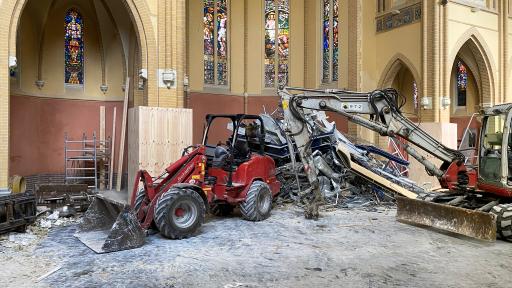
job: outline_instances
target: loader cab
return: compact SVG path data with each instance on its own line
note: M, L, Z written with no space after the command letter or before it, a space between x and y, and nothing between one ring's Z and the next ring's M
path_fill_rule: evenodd
M480 142L479 161L479 176L478 183L479 187L494 194L508 197L512 196L512 135L511 131L512 113L512 104L505 104L488 108L481 112L483 117Z
M225 170L231 170L233 166L237 166L249 160L251 155L251 150L263 155L264 151L264 147L265 133L263 121L260 116L254 115L240 114L228 115L222 114L218 115L212 114L207 114L202 143L206 148L206 153L208 166L222 168ZM249 139L253 139L252 143L258 143L258 149L254 150L249 147Z

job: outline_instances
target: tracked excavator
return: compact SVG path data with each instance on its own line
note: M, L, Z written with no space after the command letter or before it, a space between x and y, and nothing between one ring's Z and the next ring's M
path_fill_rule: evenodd
M497 236L512 242L512 136L511 132L512 104L499 105L479 111L482 123L477 151L479 165L469 165L464 153L445 146L402 114L401 109L405 100L393 89L386 89L363 93L332 89L311 89L286 87L279 90L285 125L286 134L294 140L308 179L311 185L310 196L305 209L305 218L316 218L319 214L319 207L324 202L319 180L320 171L310 147L311 140L318 131L312 123L311 115L316 111L332 112L343 116L353 123L363 126L384 136L407 141L397 141L408 154L424 166L427 173L437 177L442 188L442 192L419 193L395 184L369 170L357 162L343 143L338 144L337 153L349 172L364 178L381 188L396 193L398 220L415 225L426 226L483 240L494 241ZM442 164L438 166L418 152L418 148L440 160Z

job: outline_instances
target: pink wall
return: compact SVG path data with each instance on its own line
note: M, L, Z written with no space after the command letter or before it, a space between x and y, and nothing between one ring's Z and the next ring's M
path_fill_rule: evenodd
M202 139L203 126L206 113L207 114L236 114L240 113L255 114L259 114L264 112L264 109L267 113L271 113L279 106L279 98L276 96L249 96L247 99L247 103L248 111L244 111L244 97L240 96L202 93L191 93L189 99L189 108L193 108L193 136L194 143L199 143ZM337 128L343 132L348 132L348 122L344 117L331 113L327 113L330 117L329 120L337 122ZM210 133L215 137L221 137L221 135L217 135Z
M24 176L49 173L64 173L64 133L68 133L69 137L77 140L81 139L83 132L90 138L95 130L99 140L99 122L100 106L106 106L106 137L112 136L112 126L113 108L117 106L116 133L116 150L119 151L119 143L122 112L122 102L111 102L76 100L59 99L25 96L12 96L10 98L10 175L18 174ZM118 163L116 158L114 163Z

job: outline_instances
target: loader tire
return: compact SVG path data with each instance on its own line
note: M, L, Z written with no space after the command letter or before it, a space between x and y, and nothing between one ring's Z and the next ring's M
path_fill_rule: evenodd
M491 210L492 214L496 215L497 233L498 237L505 241L512 242L512 204L501 204L494 206Z
M171 189L163 194L158 200L156 204L155 217L155 223L160 232L164 237L172 239L180 239L187 238L193 235L204 222L206 209L204 202L200 195L195 191L188 189L171 188Z
M146 199L146 194L144 188L142 188L137 191L135 200L134 204L133 209L136 215L137 215L139 211Z
M212 204L210 207L210 212L211 214L216 216L223 217L231 215L234 209L235 208L231 205L223 203L219 203L221 204Z
M272 207L272 194L269 186L265 183L261 181L254 181L251 185L248 191L245 199L240 205L240 210L242 215L244 219L251 221L261 221L267 219L270 215Z

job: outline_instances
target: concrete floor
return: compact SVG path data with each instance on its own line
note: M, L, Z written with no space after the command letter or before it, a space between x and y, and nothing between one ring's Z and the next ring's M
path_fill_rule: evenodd
M209 219L197 237L179 241L168 240L156 235L149 236L145 246L138 249L100 255L96 254L84 246L73 237L75 226L54 229L30 251L0 251L0 263L11 263L7 274L0 272L1 287L34 287L37 278L56 267L63 267L38 283L40 287L318 287L512 287L512 244L499 241L495 243L484 243L437 233L433 231L395 222L395 210L380 208L377 213L358 210L340 210L324 213L319 221L306 221L298 209L290 207L276 209L268 220L258 223L246 222L237 217Z

